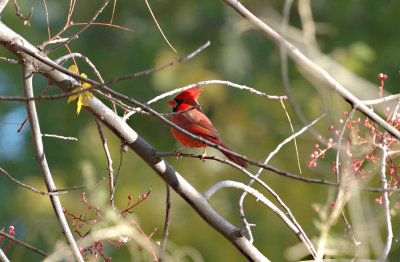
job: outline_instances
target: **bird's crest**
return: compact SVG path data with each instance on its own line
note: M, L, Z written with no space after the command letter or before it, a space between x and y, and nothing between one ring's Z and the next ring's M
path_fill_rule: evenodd
M201 86L196 86L194 87L184 91L178 95L177 94L176 99L189 99L197 100L197 99L201 92Z

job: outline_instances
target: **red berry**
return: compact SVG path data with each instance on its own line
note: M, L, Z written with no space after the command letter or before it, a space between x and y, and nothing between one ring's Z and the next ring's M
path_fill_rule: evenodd
M128 197L129 200L132 200L132 196L130 194Z

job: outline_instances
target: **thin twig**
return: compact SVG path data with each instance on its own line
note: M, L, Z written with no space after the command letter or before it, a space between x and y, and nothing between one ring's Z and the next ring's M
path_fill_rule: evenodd
M205 192L203 194L206 199L208 199L217 191L223 188L228 187L236 188L241 190L255 197L259 201L260 201L281 218L281 219L296 235L307 247L312 255L314 256L315 251L311 245L305 239L308 239L306 235L299 229L297 225L295 225L291 219L275 205L269 200L261 193L255 189L242 183L235 181L231 181L222 181L212 186ZM312 251L310 249L314 250Z
M302 171L301 167L299 154L298 149L296 137L294 136L293 138L295 149L297 161L298 166L299 170L299 173L302 174ZM294 130L293 126L289 113L288 113L283 101L284 100L280 100L282 106L284 110L288 120L291 130L292 134L294 134Z
M55 138L65 140L74 141L78 141L78 138L72 137L68 137L52 134L42 134L43 137Z
M281 148L286 144L295 138L303 133L311 127L322 118L326 115L324 114L323 114L312 122L304 127L299 131L288 138L286 139L276 147L274 151L270 153L264 162L265 166L267 164L274 155L278 153ZM247 194L244 192L241 196L239 200L239 213L240 211L242 221L245 226L247 232L249 236L249 241L253 241L252 233L251 231L251 227L252 225L248 223L248 222L245 215L243 206L244 200ZM289 209L284 203L284 202L280 200L279 196L275 193L273 194L277 195L275 197L289 214L291 214L290 210ZM315 250L313 247L312 242L307 239L308 241L312 251L311 253L315 256ZM298 225L299 230L303 231L302 230L300 226L295 219L294 216L290 216L295 224ZM259 176L263 170L261 167L255 175L255 177L259 177ZM250 180L248 184L249 187L253 184L254 180Z
M99 134L105 154L107 162L107 166L109 182L109 194L110 198L109 199L111 208L112 207L114 207L113 188L113 181L114 183L113 173L114 173L112 165L113 162L108 148L107 141L104 134L101 124L100 120L95 119L95 120Z
M290 82L288 64L288 59L287 52L282 43L280 46L281 76L282 82L283 88L293 109L293 110L303 124L304 125L308 125L309 121L304 114L301 109L299 104L296 99L291 89ZM290 10L294 0L286 0L283 8L283 12L281 26L281 32L283 37L286 37L290 16ZM320 134L312 127L308 130L316 137Z
M14 5L16 10L16 15L22 20L23 20L25 26L30 26L30 22L28 21L32 18L33 12L33 7L31 7L30 12L26 17L23 15L18 4L16 0L13 0Z
M282 170L269 165L265 165L259 162L256 166L257 166L266 170L269 170L278 175L280 175L303 182L313 184L320 184L335 187L339 187L340 184L333 181L323 179L319 179L309 178L301 176L288 172ZM242 171L244 168L236 165L232 162L226 159L224 159L214 156L203 156L200 154L194 154L178 152L180 153L174 152L157 152L154 154L158 157L166 157L170 156L177 157L185 157L217 161L224 164L227 164L238 169ZM342 186L346 189L354 189L367 192L400 192L400 188L388 188L384 190L382 188L368 187L364 187L356 186L349 184L344 184L340 186Z
M22 182L18 180L9 174L7 171L0 167L0 172L4 174L7 178L18 185L28 189L38 194L43 195L56 195L63 194L63 193L58 191L54 192L44 192L30 186L25 184Z
M398 99L400 98L400 94L393 94L395 95L390 95L382 98L376 99L366 100L362 100L362 103L366 105L374 105L387 102L388 101Z
M94 16L90 19L88 23L80 29L65 41L62 43L46 50L47 53L49 53L65 45L66 44L67 44L77 36L84 31L96 20L98 16L104 9L107 5L109 1L110 0L105 0L99 9L95 12Z
M172 50L176 53L177 51L171 44L168 40L161 28L148 2L148 0L145 0L147 6L149 11L150 12L152 17L158 28L163 37Z
M161 66L149 69L139 72L112 79L103 83L99 83L93 80L86 78L67 69L50 60L45 59L28 49L22 46L21 45L21 49L27 54L37 59L47 65L65 74L83 82L86 82L92 85L86 89L73 92L69 92L62 94L47 96L42 95L40 96L28 98L24 97L20 97L0 96L0 100L11 101L18 101L43 100L55 100L67 97L78 94L115 83L124 80L135 78L149 74L183 62L192 58L210 45L210 41L207 41L206 43L193 52L186 56ZM78 83L75 84L78 85Z
M384 214L386 230L386 239L384 248L380 257L381 261L386 261L392 245L393 233L392 227L390 210L389 203L388 192L382 192ZM388 149L387 146L386 135L384 135L382 140L381 149L382 147L381 165L380 176L383 190L387 189L388 185L387 186L386 173L386 161Z
M1 61L13 64L19 64L19 61L12 59L4 57L0 57L0 61Z
M162 262L163 260L164 255L167 241L168 237L168 233L170 222L171 199L171 190L170 186L166 183L166 213L162 238L160 245L158 258L158 262Z
M343 127L340 133L338 141L336 157L335 164L336 182L338 182L340 187L342 183L342 179L340 179L340 159L341 145L346 128L348 123L352 118L355 112L355 108L352 108L348 114L344 122ZM359 243L356 239L354 233L351 228L352 228L349 222L343 209L341 211L341 215L348 234L350 235L354 245L358 245ZM339 191L338 189L336 198L337 198L335 202L337 202L339 197L339 195L340 189Z
M0 235L9 239L15 243L20 245L37 253L42 256L46 257L49 255L43 251L24 242L4 232L0 231ZM0 249L1 251L1 247Z
M116 175L112 185L112 189L110 197L111 200L114 201L114 197L116 186L120 172L120 170L122 166L123 155L125 146L126 146L125 144L121 143L120 152L120 160Z

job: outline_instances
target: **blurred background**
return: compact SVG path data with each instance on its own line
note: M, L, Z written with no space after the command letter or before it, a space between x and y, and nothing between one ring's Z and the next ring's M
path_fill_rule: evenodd
M81 53L91 60L106 80L165 64L190 53L206 42L211 40L211 46L192 59L159 72L114 84L110 87L139 101L145 102L164 92L205 80L226 80L251 87L271 95L285 95L281 81L279 48L262 34L254 29L228 6L221 1L150 1L153 11L166 36L178 52L174 53L164 40L143 1L117 0L113 24L135 30L131 31L103 25L93 25L69 44L71 51ZM293 2L288 37L297 47L327 69L350 90L362 99L378 97L379 72L389 75L384 87L388 93L397 93L399 50L398 17L400 17L400 3L396 1L313 1L311 6L317 34L316 41L323 56L311 45L306 44L301 33L302 19L298 11L298 1ZM219 85L209 85L204 88L199 100L204 110L220 133L223 141L234 150L258 161L263 161L274 148L292 133L280 101L267 99L241 90ZM58 188L89 184L107 176L107 164L93 117L83 110L77 117L75 103L67 104L67 98L60 100L43 100L38 107L42 133L74 137L78 138L78 142L44 138L47 159ZM62 235L48 198L22 188L2 177L0 181L0 229L12 225L16 228L16 237L50 253ZM245 261L244 257L226 240L212 229L181 199L173 192L170 233L167 248L177 261ZM115 195L116 208L125 209L130 194L135 199L151 190L149 197L134 209L134 219L148 235L157 228L152 240L161 239L165 213L165 183L137 156L130 151L124 153ZM0 165L14 177L38 189L45 190L40 171L34 158L29 123L18 133L19 125L27 116L24 103L0 101ZM320 216L314 209L331 204L334 189L323 185L307 184L264 171L261 176L283 199L310 238L318 237ZM327 116L316 125L317 132L327 138L332 135L326 128L330 125L338 126L342 111L349 111L349 106L316 80L310 78L289 59L289 75L293 94L307 119L312 120L327 111ZM288 248L298 243L296 236L270 211L249 196L245 201L245 209L249 222L257 225L253 229L255 244L271 261L288 261ZM197 159L169 157L168 162L201 192L219 181L228 179L248 183L248 177L231 167L210 161L203 163ZM31 6L35 9L29 27L15 16L15 9L11 0L2 14L2 21L33 44L39 45L48 40L45 9L42 1L19 0L21 11L27 15ZM137 114L127 122L157 150L163 152L173 151L181 147L171 135L170 128L153 117ZM334 152L330 150L316 168L309 168L307 164L318 140L311 133L306 133L297 139L302 176L334 180L333 166ZM72 191L60 198L65 208L76 215L87 213L87 217L96 216L82 203L81 193L85 191L90 202L100 206L107 205L107 178L95 188ZM241 191L224 188L209 201L218 212L236 226L242 227L237 206ZM23 96L20 66L0 62L0 96ZM280 28L283 1L254 1L243 3L254 13L276 29ZM46 0L52 37L65 26L70 1ZM269 163L274 166L293 173L299 174L294 145L290 142ZM75 23L88 22L103 1L77 1L72 18ZM7 254L12 261L40 261L40 256L14 244ZM104 253L115 261L127 261L143 250L117 250L110 246ZM120 160L120 141L105 129L106 135L116 173ZM365 193L361 194L375 218L381 216L381 207L372 201L380 194ZM296 131L304 126L292 109L290 102L284 101ZM112 14L112 0L95 22L109 23ZM42 76L35 76L35 95L42 94L48 82ZM344 238L343 223L339 222L330 233L332 237ZM151 106L162 113L171 112L164 99ZM67 48L60 48L48 55L54 60L68 53ZM398 242L394 241L390 260L395 261L400 254ZM78 59L80 71L95 79L89 68ZM82 26L72 26L61 36L68 37ZM397 217L393 221L395 237L397 241L399 225ZM0 48L0 56L13 58L4 48ZM46 94L57 94L61 91L53 86ZM384 228L381 222L377 227L384 240ZM222 156L217 150L209 149L208 154ZM185 152L201 153L203 149L192 149ZM261 188L254 186L271 199L270 195ZM258 169L250 166L252 173ZM377 255L371 252L371 259Z

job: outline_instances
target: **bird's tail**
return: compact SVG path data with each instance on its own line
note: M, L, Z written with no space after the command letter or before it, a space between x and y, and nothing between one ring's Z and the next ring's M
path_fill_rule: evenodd
M220 152L223 153L228 159L245 168L246 167L248 166L246 162L242 159L238 157L231 154L227 153L223 151ZM219 143L219 145L227 149L232 151L232 150L222 143Z

